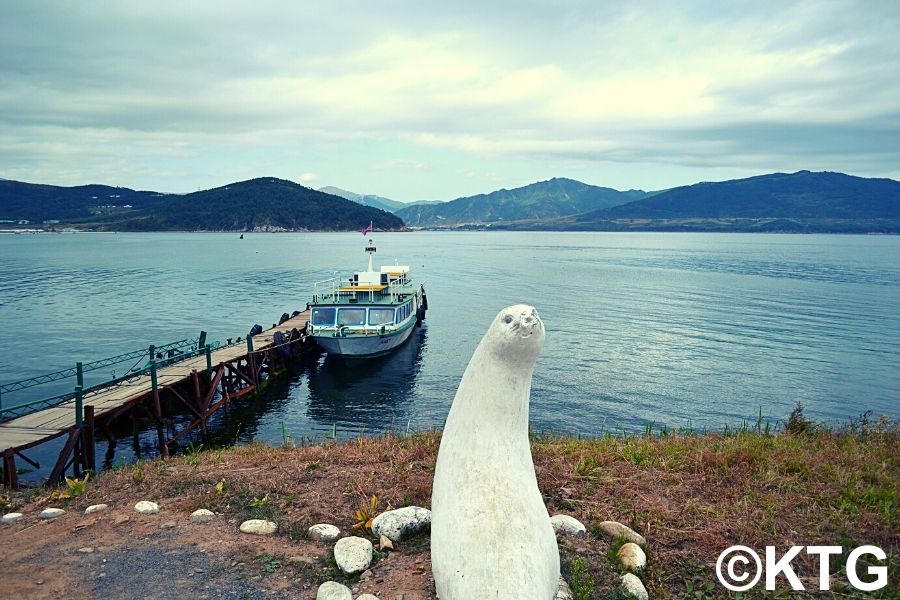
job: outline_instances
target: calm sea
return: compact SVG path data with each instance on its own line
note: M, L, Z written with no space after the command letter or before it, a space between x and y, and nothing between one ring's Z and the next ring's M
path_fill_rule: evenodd
M506 305L526 302L537 307L548 331L545 347L536 367L531 409L533 430L586 435L659 426L722 429L762 415L774 423L801 401L811 417L836 424L867 410L900 417L900 237L736 234L425 232L375 235L378 261L410 264L417 278L425 279L430 303L426 325L397 354L352 368L322 357L300 366L260 400L217 418L216 443L228 443L255 438L280 443L283 435L320 439L335 426L341 437L441 426L469 357L495 314ZM228 234L156 233L0 235L0 381L4 383L146 346L196 336L202 328L213 340L245 335L255 322L269 327L284 312L305 308L314 281L365 266L364 237L357 234ZM107 460L153 451L155 436L143 435L133 445L129 435ZM31 398L25 392L3 396L4 404ZM49 463L53 449L31 452Z

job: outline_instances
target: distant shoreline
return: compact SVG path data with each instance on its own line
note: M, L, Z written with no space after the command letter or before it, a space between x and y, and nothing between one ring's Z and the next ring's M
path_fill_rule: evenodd
M900 235L900 229L893 231L791 230L756 230L752 231L736 229L732 230L724 229L716 230L700 229L536 229L477 226L452 228L412 228L404 230L377 231L376 233L464 233L481 232L504 233L623 233L698 234L741 234L758 235L762 234L777 235L840 235L893 236ZM159 233L194 233L255 235L310 233L360 233L355 230L290 230L268 231L224 230L210 230L206 229L194 230L167 229L142 231L126 230L120 231L72 228L59 230L27 228L29 229L0 229L0 235L97 234L136 234Z

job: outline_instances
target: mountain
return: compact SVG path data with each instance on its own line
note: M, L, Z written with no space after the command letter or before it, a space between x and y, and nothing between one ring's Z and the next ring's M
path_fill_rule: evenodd
M343 198L367 206L369 206L390 212L393 212L409 205L401 202L375 195L365 194L360 194L332 186L325 186L317 191Z
M396 212L408 226L433 227L452 227L464 225L555 218L623 204L647 196L647 192L636 190L623 192L609 188L593 186L566 178L555 178L510 190L503 189L486 194L460 198L445 203L430 205L419 205L401 209Z
M400 210L407 207L421 205L442 204L442 201L418 201L406 203L375 195L367 194L360 194L332 186L327 186L318 189L318 191L337 196L365 205L395 213Z
M362 229L372 221L376 229L393 230L403 229L403 222L392 214L320 192L289 181L272 178L259 178L183 195L139 192L125 188L111 188L107 186L81 186L73 189L14 182L0 182L0 215L9 214L12 219L26 219L37 221L52 219L75 225L100 229L128 231L189 230L324 230L334 231Z
M799 171L791 174L777 173L721 182L706 182L675 188L629 203L588 212L579 216L563 228L594 229L620 229L624 228L765 231L900 231L900 182L889 179L871 179L852 176L843 173Z

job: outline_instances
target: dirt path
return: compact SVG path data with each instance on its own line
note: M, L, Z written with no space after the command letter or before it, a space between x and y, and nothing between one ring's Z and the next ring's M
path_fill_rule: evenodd
M318 580L331 576L330 545L271 537L251 536L237 532L236 523L220 517L212 523L191 524L188 515L163 512L156 515L140 515L123 505L87 517L72 511L52 521L24 520L0 530L0 561L4 572L0 581L0 598L61 598L208 599L314 598ZM425 600L431 598L427 546L418 541L383 558L353 586L356 593L374 593L384 600Z

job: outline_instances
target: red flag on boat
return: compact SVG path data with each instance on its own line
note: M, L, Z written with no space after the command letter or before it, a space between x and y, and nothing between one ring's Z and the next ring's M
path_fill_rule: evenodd
M370 233L374 230L372 221L370 221L370 223L367 227L362 230L362 233L364 236L369 234Z

